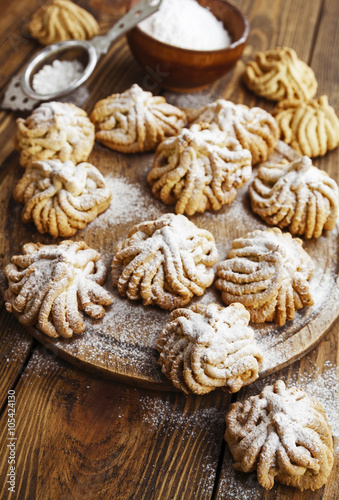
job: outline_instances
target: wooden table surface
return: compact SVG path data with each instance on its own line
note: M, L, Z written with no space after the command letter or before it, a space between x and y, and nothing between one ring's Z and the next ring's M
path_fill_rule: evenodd
M94 376L63 361L56 354L37 343L1 304L0 309L0 419L0 498L26 499L101 499L262 499L327 500L339 498L338 455L331 475L326 485L316 492L302 492L278 484L268 493L258 485L255 474L246 475L234 471L230 454L224 440L224 416L230 402L258 393L264 385L281 378L288 383L294 382L316 394L330 411L337 446L336 381L335 376L339 353L338 346L339 320L335 322L316 348L298 362L265 380L261 380L231 397L219 391L200 397L146 390L116 383ZM248 17L251 28L248 44L243 57L233 71L204 91L191 96L174 97L172 93L164 92L167 99L195 106L209 102L220 96L250 105L259 104L271 110L272 104L254 98L240 83L245 62L257 51L284 45L294 48L302 59L312 66L319 83L318 95L327 94L331 104L339 114L338 60L339 32L337 25L339 6L338 0L233 0ZM2 90L40 46L25 32L25 26L43 0L1 0L0 37L0 85ZM94 77L72 97L73 102L90 112L97 100L114 92L122 92L135 82L146 88L150 81L134 61L124 39L114 45L102 61ZM10 164L18 154L14 149L15 120L21 114L0 110L0 183L4 179ZM79 4L91 10L98 20L103 32L126 11L126 0L79 0ZM8 436L8 418L13 412L13 398L8 405L8 391L15 396L15 493L10 492L8 480L10 451ZM339 150L313 162L339 181Z

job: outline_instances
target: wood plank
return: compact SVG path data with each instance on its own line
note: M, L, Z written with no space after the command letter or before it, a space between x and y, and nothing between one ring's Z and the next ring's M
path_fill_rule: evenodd
M331 104L335 109L337 114L339 113L339 88L338 84L339 62L336 56L336 48L338 47L339 39L338 27L337 23L339 12L339 6L338 2L329 0L324 0L322 9L320 15L320 20L315 45L310 63L315 73L319 85L317 95L325 94L329 96L329 100Z
M120 499L132 497L137 490L141 498L159 498L168 481L171 495L163 498L210 498L220 444L220 430L224 425L220 414L213 429L218 433L218 444L210 444L214 452L207 451L207 466L201 455L205 450L198 447L198 440L190 439L191 424L202 439L207 428L201 430L193 414L194 403L189 403L188 415L190 424L185 419L184 396L154 393L124 387L84 374L44 353L40 358L37 353L18 387L20 391L20 438L24 444L19 463L20 489L23 498L52 498L56 492L63 498L111 498L113 493L121 493ZM243 0L236 3L249 13L252 29L250 41L252 51L284 44L294 47L305 61L311 53L313 36L322 1L305 2L297 1L276 2ZM301 494L290 488L283 487L266 494L258 486L253 476L232 479L231 462L226 467L224 461L217 498L249 498L321 499L331 500L337 497L338 481L331 481L319 492ZM330 93L327 78L335 83L337 61L331 55L338 45L334 29L337 17L335 2L325 2L325 10L330 16L322 18L312 64L318 78L321 73L321 93ZM114 72L115 65L107 67L114 59L108 58L100 68L99 76L90 83L96 94L103 97L115 89L124 90L134 81L143 82L144 73L135 66L127 50L120 59L119 76ZM304 373L314 374L315 367L330 370L326 359L334 363L339 330L337 322L325 340L303 361L282 372L284 377L303 377ZM242 87L238 87L243 68L240 62L234 72L190 99L200 105L221 96L249 104L260 103ZM317 163L338 179L337 151ZM84 92L75 97L79 105L91 109L94 99ZM90 5L109 13L112 0L92 0ZM5 150L4 159L12 150L8 142L14 131L6 123ZM216 402L211 402L202 407L201 417L214 413ZM330 100L338 112L337 85L332 84ZM186 441L192 448L192 453L185 447L185 461L176 462ZM122 170L131 168L130 160L121 163ZM247 51L243 60L252 57L252 52ZM128 74L125 80L119 79L125 70ZM329 58L329 66L322 65L325 58ZM5 431L5 421L1 420L1 429ZM166 438L165 445L161 448L163 434ZM161 415L156 420L154 429L154 415ZM12 159L5 167L11 169ZM271 103L263 102L268 110ZM124 468L129 461L129 472ZM190 486L192 470L194 477ZM246 481L247 491L242 487ZM175 458L173 466L171 456Z
M13 388L14 384L23 371L26 362L31 352L34 342L32 338L27 332L24 327L17 322L14 317L5 311L4 304L0 308L0 410L7 401L8 390Z
M16 498L74 498L109 499L113 498L164 499L182 498L183 491L186 498L210 499L213 488L222 441L224 413L230 399L219 390L204 397L187 397L182 394L154 392L136 389L97 378L68 365L39 347L34 353L23 376L16 387L16 434L17 438L16 461ZM7 452L3 447L0 461L0 497L6 499ZM6 443L7 429L7 414L0 421L0 441L2 446Z

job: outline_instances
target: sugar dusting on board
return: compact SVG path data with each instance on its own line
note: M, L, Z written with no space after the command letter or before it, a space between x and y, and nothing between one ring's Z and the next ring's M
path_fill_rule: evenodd
M109 363L113 367L127 359L129 365L137 372L141 374L146 372L157 381L163 380L157 361L156 343L159 334L169 319L169 313L156 307L144 307L140 301L134 302L120 297L117 291L111 287L111 280L109 275L105 286L114 296L113 303L100 322L86 318L86 333L67 344L60 341L60 345L70 352L80 353L82 357L99 364L100 352L105 352L105 364ZM122 177L115 177L110 173L104 177L113 195L110 207L81 232L86 241L86 232L90 232L92 236L104 230L112 231L119 226L124 226L123 232L127 234L133 224L147 220L153 220L165 213L173 211L173 206L166 206L154 198L147 184L133 183ZM296 313L296 319L279 329L274 323L251 325L255 331L259 348L265 353L261 371L272 368L282 361L276 357L278 351L280 357L282 347L276 348L281 342L293 337L294 333L314 318L332 302L329 298L329 294L333 293L333 283L337 280L333 270L335 265L333 256L329 256L331 263L325 262L317 267L311 282L312 295L316 298L313 308L305 308ZM241 219L240 229L234 228L234 237L241 236L250 230L263 229L267 227L259 218L254 217L251 213L246 195L247 186L243 186L233 203L217 212L208 211L203 214L197 214L190 219L199 227L209 230L211 222L217 228L213 231L219 252L219 261L225 258L232 242L224 237L228 225ZM324 237L319 238L316 245L312 242L305 242L304 247L317 262L319 255L323 256L327 254L327 249L338 237L336 229ZM202 302L207 304L213 301L223 306L219 292L212 284L202 297L195 297L191 303ZM109 252L104 252L103 258L109 268L117 241L114 240ZM293 346L286 346L283 354L287 359L293 355Z
M153 197L151 191L147 191L141 187L128 181L127 179L120 177L115 177L111 175L106 175L105 178L106 183L113 195L111 203L108 209L91 223L90 227L92 231L98 229L109 229L119 224L124 224L130 222L136 223L142 221L155 219L171 210Z

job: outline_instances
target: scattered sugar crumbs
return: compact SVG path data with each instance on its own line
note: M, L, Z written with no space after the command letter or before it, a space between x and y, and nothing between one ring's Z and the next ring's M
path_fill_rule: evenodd
M328 418L330 424L332 428L332 434L336 441L335 454L339 453L339 420L338 416L339 404L339 368L328 360L324 364L324 368L322 374L316 367L307 374L294 374L288 383L288 387L295 385L305 390L309 396L313 397L319 401L322 405Z
M3 339L2 344L3 344L2 353L2 357L4 361L8 364L13 362L17 363L21 363L25 361L27 355L31 348L32 340L29 334L24 335L20 334L15 336L15 342L9 342L7 338Z
M52 345L48 347L42 345L38 345L35 349L28 363L27 367L22 374L22 378L28 377L31 378L33 376L37 378L46 377L50 377L53 372L59 371L61 366L60 361L58 357L58 349Z
M216 428L223 425L225 414L224 410L217 407L203 408L198 408L191 412L186 412L181 406L177 406L171 402L168 395L164 400L163 394L157 398L153 393L151 396L145 395L141 395L140 400L143 421L150 429L157 429L161 426L163 432L167 431L172 432L179 429L195 436L203 430L205 435L214 434Z
M136 184L129 182L127 179L106 174L105 179L106 183L113 195L111 203L107 210L97 217L88 227L92 232L98 229L109 229L115 227L119 224L124 224L129 222L136 223L136 218L140 217L140 222L144 220L153 220L168 212L168 208L158 200L154 198L150 190L143 189Z
M183 406L172 401L174 396L167 393L159 396L154 394L150 396L141 394L140 399L140 416L144 424L144 431L158 436L162 439L171 439L180 440L183 446L183 449L191 443L194 447L197 455L197 459L200 463L199 470L203 476L201 482L200 490L206 498L211 498L214 487L217 465L217 458L220 454L220 444L223 438L225 410L224 405L220 406L193 408L187 412ZM192 395L192 401L198 399ZM181 394L179 397L184 398Z

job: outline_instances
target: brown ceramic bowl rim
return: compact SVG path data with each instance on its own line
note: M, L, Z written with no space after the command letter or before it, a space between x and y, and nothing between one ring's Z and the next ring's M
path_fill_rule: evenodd
M137 26L134 29L150 40L169 49L188 54L190 53L195 54L215 54L226 53L231 51L240 45L246 42L249 34L249 23L247 18L237 7L225 0L220 0L226 4L238 14L241 18L244 24L244 30L242 36L238 39L230 44L229 46L222 49L208 50L187 49L166 43L153 37ZM131 4L133 0L131 0Z

